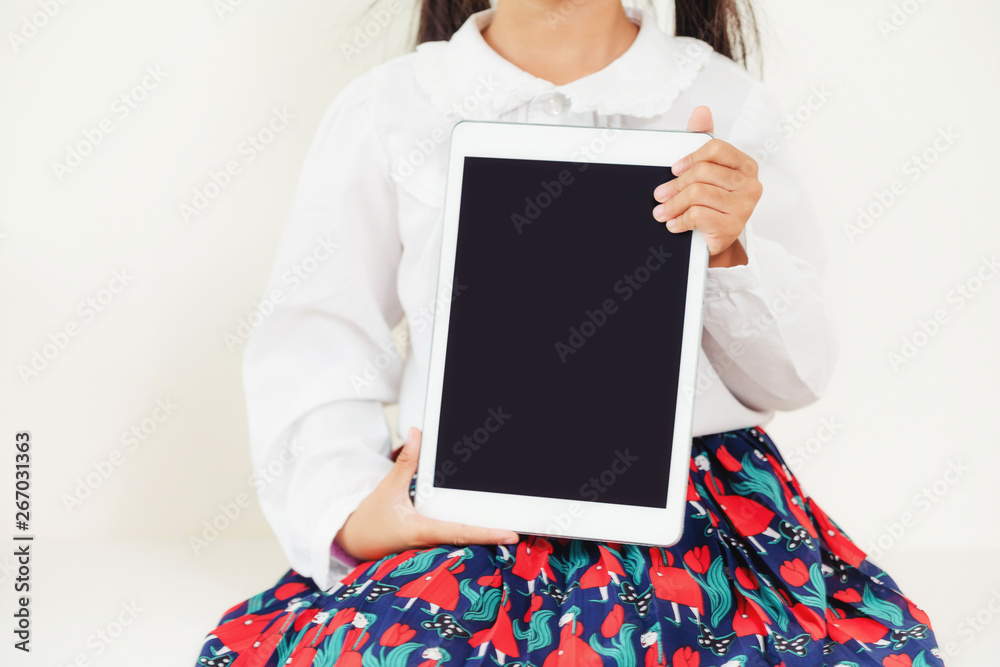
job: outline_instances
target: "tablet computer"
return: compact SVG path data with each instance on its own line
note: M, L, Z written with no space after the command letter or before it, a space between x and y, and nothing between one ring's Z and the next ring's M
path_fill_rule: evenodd
M708 251L700 232L673 233L652 217L654 187L672 178L670 166L712 138L706 133L461 121L452 130L441 233L441 250L437 289L441 305L434 317L422 442L414 501L418 511L429 517L540 535L665 546L680 540L685 514L694 397L680 388L696 384Z

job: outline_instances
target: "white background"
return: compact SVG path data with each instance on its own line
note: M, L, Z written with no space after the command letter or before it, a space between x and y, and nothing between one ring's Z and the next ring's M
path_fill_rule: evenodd
M240 374L242 347L224 341L255 308L309 143L325 108L342 85L374 64L410 49L414 24L409 4L351 58L341 48L375 18L350 2L265 0L69 1L33 33L23 25L40 11L38 0L0 3L0 377L0 535L12 536L13 433L30 429L33 439L33 654L14 664L189 664L224 609L271 585L288 567L254 501L240 509L229 528L197 553L188 542L226 507L253 496ZM1000 630L1000 592L998 521L997 336L1000 279L976 283L977 270L1000 249L996 175L1000 5L984 0L897 2L897 30L885 35L878 22L893 19L893 2L849 0L833 4L769 0L759 3L764 31L764 77L800 125L780 150L793 151L819 211L832 259L834 298L842 347L838 370L826 397L810 408L778 417L768 429L811 495L930 613L941 645L955 655L950 665L987 665ZM0 546L0 661L10 664L13 558ZM238 160L242 171L186 224L180 211L228 160ZM53 166L107 117L113 130L68 174L57 175ZM73 323L79 328L36 376L23 379L17 370ZM267 126L275 109L294 117L251 161L240 144ZM904 190L853 240L845 231L898 178ZM889 362L939 309L947 318L898 369ZM957 137L916 180L907 167L948 129ZM88 498L68 508L65 500L91 472L112 470ZM162 424L151 420L157 399L176 405ZM965 283L979 291L959 309L953 289ZM130 450L122 433L145 426L149 435ZM123 93L142 98L125 118L116 101ZM117 270L131 277L118 293L104 292ZM138 92L148 68L160 68L163 80ZM119 621L129 621L109 646L97 639L100 628L117 634ZM79 308L89 298L106 300L92 318ZM33 35L15 46L9 34Z

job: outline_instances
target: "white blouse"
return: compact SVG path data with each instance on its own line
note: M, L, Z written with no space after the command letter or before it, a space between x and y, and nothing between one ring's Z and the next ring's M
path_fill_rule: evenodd
M390 469L390 435L382 404L398 403L399 435L422 423L433 313L452 298L435 294L448 140L451 127L460 119L681 130L698 104L712 108L716 135L757 159L764 194L740 239L749 259L745 266L709 268L694 422L695 436L768 423L776 410L790 410L816 401L828 383L837 349L824 286L825 255L814 214L782 145L779 110L771 93L741 67L698 40L664 34L648 11L628 8L628 15L641 27L630 49L602 70L561 86L524 72L492 50L480 34L496 10L485 10L471 16L449 41L423 43L415 51L379 65L345 86L330 104L307 155L294 202L263 299L263 313L247 345L243 367L254 468L272 471L257 487L262 507L293 568L326 590L349 571L347 562L330 554L332 541L347 517ZM391 330L406 316L409 335L394 338Z

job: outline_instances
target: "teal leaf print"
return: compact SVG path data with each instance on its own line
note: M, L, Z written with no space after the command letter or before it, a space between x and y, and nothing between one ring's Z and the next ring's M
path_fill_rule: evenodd
M328 641L328 645L335 655L340 655L345 636L352 626L350 623L346 623L337 628L330 637Z
M477 603L473 605L471 609L463 615L463 619L474 621L482 621L494 619L497 615L498 610L502 596L502 589L494 588L490 588L478 599Z
M782 490L779 482L772 472L768 473L756 467L750 454L745 454L741 462L742 466L742 471L748 479L731 483L732 490L743 496L748 496L752 493L757 493L769 499L781 514L785 513L785 509Z
M439 547L419 552L395 568L388 576L393 577L416 573L424 573L432 569L429 564L440 555L447 552L447 549Z
M810 578L808 586L803 586L801 590L791 588L791 595L808 606L818 610L823 610L826 606L826 588L820 565L814 562L809 568Z
M757 603L776 619L780 629L784 632L788 627L788 618L785 608L785 602L775 591L770 581L765 576L759 576L759 580L764 584L760 587L761 595L751 594L749 591L744 594Z
M380 647L380 655L375 654L374 651L376 644L371 644L367 650L362 654L362 663L364 667L405 667L409 655L423 646L420 642L408 642L390 649L388 655L385 655L385 647Z
M631 643L631 636L637 627L632 624L623 624L617 636L611 637L611 647L603 647L598 640L599 633L595 633L590 637L589 644L599 654L610 657L617 667L636 667L636 652Z
M732 606L732 598L729 581L723 572L723 563L721 558L715 558L706 575L706 581L704 585L709 595L712 610L711 621L713 627L718 627Z
M896 605L885 600L880 599L871 592L870 585L866 583L862 601L862 605L858 607L859 611L873 617L885 620L898 627L902 625L903 621L903 615L901 609Z
M634 583L638 586L641 581L644 570L644 561L638 546L631 544L624 545L624 565Z
M532 616L529 627L530 633L530 639L528 645L528 652L530 653L540 648L551 645L553 641L553 637L548 622L556 613L550 610L540 610L535 612Z
M564 573L567 579L571 578L573 572L585 566L590 562L590 558L584 545L583 541L574 539L570 541L570 547L565 562L561 559L556 557L552 557L549 562L557 569Z
M247 600L247 607L246 612L247 614L254 613L260 610L263 606L263 602L262 593L257 594Z
M461 592L469 601L470 607L474 607L482 595L479 591L475 590L472 585L472 579L461 579L459 586Z

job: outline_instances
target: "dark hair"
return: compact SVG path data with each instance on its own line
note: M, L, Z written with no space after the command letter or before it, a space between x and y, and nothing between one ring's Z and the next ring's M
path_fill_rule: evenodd
M735 61L747 64L747 57L759 38L755 16L749 0L744 3L739 0L675 0L675 33L679 36L687 36L699 39L709 44L717 52Z
M746 66L748 56L759 37L755 17L749 0L675 0L675 33L679 36L695 37L711 45L715 51ZM491 7L489 0L422 0L417 40L418 44L429 41L448 40L471 14Z
M491 8L490 0L422 0L417 40L417 44L429 41L435 41L448 40L472 13Z

